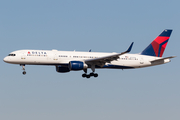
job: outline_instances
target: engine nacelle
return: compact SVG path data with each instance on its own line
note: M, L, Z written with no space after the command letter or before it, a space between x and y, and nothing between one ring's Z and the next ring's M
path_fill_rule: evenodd
M68 67L56 66L56 71L62 73L70 72L69 68Z
M86 69L88 68L88 65L81 61L70 61L69 64L69 70L76 70L74 71Z

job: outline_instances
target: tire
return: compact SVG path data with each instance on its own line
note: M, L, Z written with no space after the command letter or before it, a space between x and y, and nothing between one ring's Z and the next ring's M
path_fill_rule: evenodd
M98 76L97 72L95 75L94 73L94 77L98 77Z
M87 76L86 74L82 74L82 76L83 78Z
M26 73L26 71L23 71L23 75L27 74Z
M94 73L90 73L90 76L94 76Z
M86 78L90 78L90 75L87 75Z

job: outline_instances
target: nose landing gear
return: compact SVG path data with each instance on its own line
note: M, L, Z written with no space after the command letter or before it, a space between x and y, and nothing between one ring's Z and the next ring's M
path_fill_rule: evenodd
M25 68L25 64L19 66L22 66L22 70L23 70L22 74L25 75L26 73Z

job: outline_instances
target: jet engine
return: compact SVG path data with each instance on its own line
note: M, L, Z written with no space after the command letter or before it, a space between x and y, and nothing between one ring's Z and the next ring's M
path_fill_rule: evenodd
M69 68L68 67L56 66L56 71L62 73L70 72Z
M69 70L74 70L74 71L86 69L88 68L88 65L81 61L70 61L69 64Z

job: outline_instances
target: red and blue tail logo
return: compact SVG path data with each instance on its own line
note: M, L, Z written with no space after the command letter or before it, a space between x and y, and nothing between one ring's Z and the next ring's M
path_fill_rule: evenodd
M172 30L168 30L166 29L155 39L154 40L150 45L141 52L142 55L147 55L151 56L162 57L163 54L169 39L171 34Z

